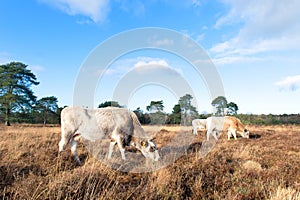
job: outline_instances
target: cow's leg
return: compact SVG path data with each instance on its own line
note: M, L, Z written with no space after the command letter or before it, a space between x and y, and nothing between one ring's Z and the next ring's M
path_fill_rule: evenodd
M112 154L114 147L117 142L115 140L111 140L109 148L108 157L108 159L111 159Z
M67 142L65 138L63 137L62 137L59 143L59 152L62 152L64 150L64 146L65 146Z
M155 161L158 161L160 157L158 152L159 151L155 150Z
M194 135L198 135L197 130L198 127L197 126L193 126L193 133Z
M206 135L206 140L209 141L209 137L211 132L211 130L207 130Z
M217 135L217 130L215 130L212 132L214 138L216 139L214 140L218 140Z
M63 124L62 123L61 134L61 139L59 143L59 152L62 152L63 151L65 146L69 141L69 137L71 134L71 132L69 132L66 130L65 129Z
M228 140L230 140L231 136L231 132L232 131L228 130Z
M232 133L232 135L233 135L235 140L237 140L236 131L235 129Z
M212 134L216 141L217 139L218 141L217 134L217 130L215 129L208 129L207 132L207 141L209 141L210 134Z
M236 133L236 129L232 128L231 128L227 131L229 132L230 131L236 141L237 138ZM230 139L230 138L229 137L229 139Z
M119 134L119 129L116 127L113 131L111 137L117 144L121 154L123 160L125 160L125 147L124 147L122 139L120 135ZM111 149L110 152L112 152L113 146L112 142L111 141L110 148Z
M214 130L210 128L207 130L206 137L208 138L206 138L208 142L209 140L209 138L211 134L214 135L214 131L216 130Z
M120 136L119 135L116 139L117 144L121 154L123 160L125 160L125 148L123 147L123 143Z
M70 142L70 144L71 152L74 157L77 163L78 162L80 164L81 164L80 160L78 156L77 147L77 142L76 141L72 139Z

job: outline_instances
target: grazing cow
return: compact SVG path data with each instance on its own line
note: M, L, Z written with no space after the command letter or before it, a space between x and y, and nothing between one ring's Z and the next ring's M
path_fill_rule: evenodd
M202 130L206 129L206 119L194 119L193 121L192 119L193 133L194 135L198 135L197 131L198 129L198 128Z
M125 160L125 146L133 146L140 150L145 157L149 157L153 160L157 161L160 158L154 141L149 138L143 129L135 114L127 109L123 108L110 107L94 109L85 109L78 107L65 107L61 113L61 139L59 143L59 152L63 151L64 147L67 143L70 145L72 154L74 155L76 161L80 163L77 151L77 142L80 137L91 141L100 140L104 138L110 138L111 140L109 147L108 159L110 159L115 145L117 145L121 153L122 159Z
M230 140L231 134L233 135L234 139L237 139L236 134L237 133L238 133L244 138L249 138L249 132L241 122L240 120L235 117L230 116L226 116L224 117L211 117L207 118L207 124L206 122L207 132L207 141L209 140L209 136L212 134L215 139L218 140L217 135L217 133L223 130L227 130L228 132L228 140Z

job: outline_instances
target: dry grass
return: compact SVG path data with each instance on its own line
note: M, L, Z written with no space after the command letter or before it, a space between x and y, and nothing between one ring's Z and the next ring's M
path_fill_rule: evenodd
M293 200L291 199L299 200L300 198L300 194L298 190L298 193L295 189L289 188L283 188L279 186L277 190L277 191L274 192L271 196L270 200Z
M58 143L60 139L60 127L20 126L7 127L0 126L1 139L0 144L0 199L273 199L300 199L300 126L248 126L252 133L249 140L240 138L228 142L224 133L219 141L208 155L201 158L199 154L204 137L204 132L200 132L191 143L187 151L175 162L166 167L153 172L143 173L128 173L117 171L94 159L82 145L79 146L79 156L84 162L83 166L78 166L69 155L69 151L65 152L58 158ZM192 135L191 127L163 126L165 127L144 127L147 131L156 136L157 146L162 149L174 139L179 130L183 133L183 137L179 138L177 146L169 147L170 152L180 147L180 141L185 137L184 133ZM163 160L166 154L160 152Z

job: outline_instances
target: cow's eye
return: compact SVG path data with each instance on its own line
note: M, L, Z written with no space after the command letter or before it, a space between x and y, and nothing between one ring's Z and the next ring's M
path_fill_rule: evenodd
M146 142L145 141L141 141L141 146L144 147L146 146Z

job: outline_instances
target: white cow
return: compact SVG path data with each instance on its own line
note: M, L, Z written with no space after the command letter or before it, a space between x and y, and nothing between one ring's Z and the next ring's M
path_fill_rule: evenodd
M160 158L154 141L149 138L141 126L135 113L124 108L118 108L112 107L93 109L85 109L78 107L65 107L61 113L61 139L59 143L59 152L63 151L64 147L67 143L70 145L72 154L74 155L76 161L80 163L77 151L77 140L82 137L85 139L94 141L103 139L104 138L110 138L111 140L109 147L108 159L110 159L115 145L117 145L121 153L122 159L125 160L125 146L133 146L140 150L145 157L149 157L153 160L157 161Z
M249 132L241 122L240 120L234 117L230 116L226 116L224 117L211 117L207 118L206 122L207 132L207 141L209 140L209 136L212 134L215 139L218 140L217 135L217 133L223 130L228 131L228 140L230 140L232 134L235 140L236 138L237 140L236 133L238 133L244 138L249 138Z
M206 119L194 119L193 121L192 119L193 133L194 135L198 135L197 131L198 129L198 128L202 130L206 129Z

